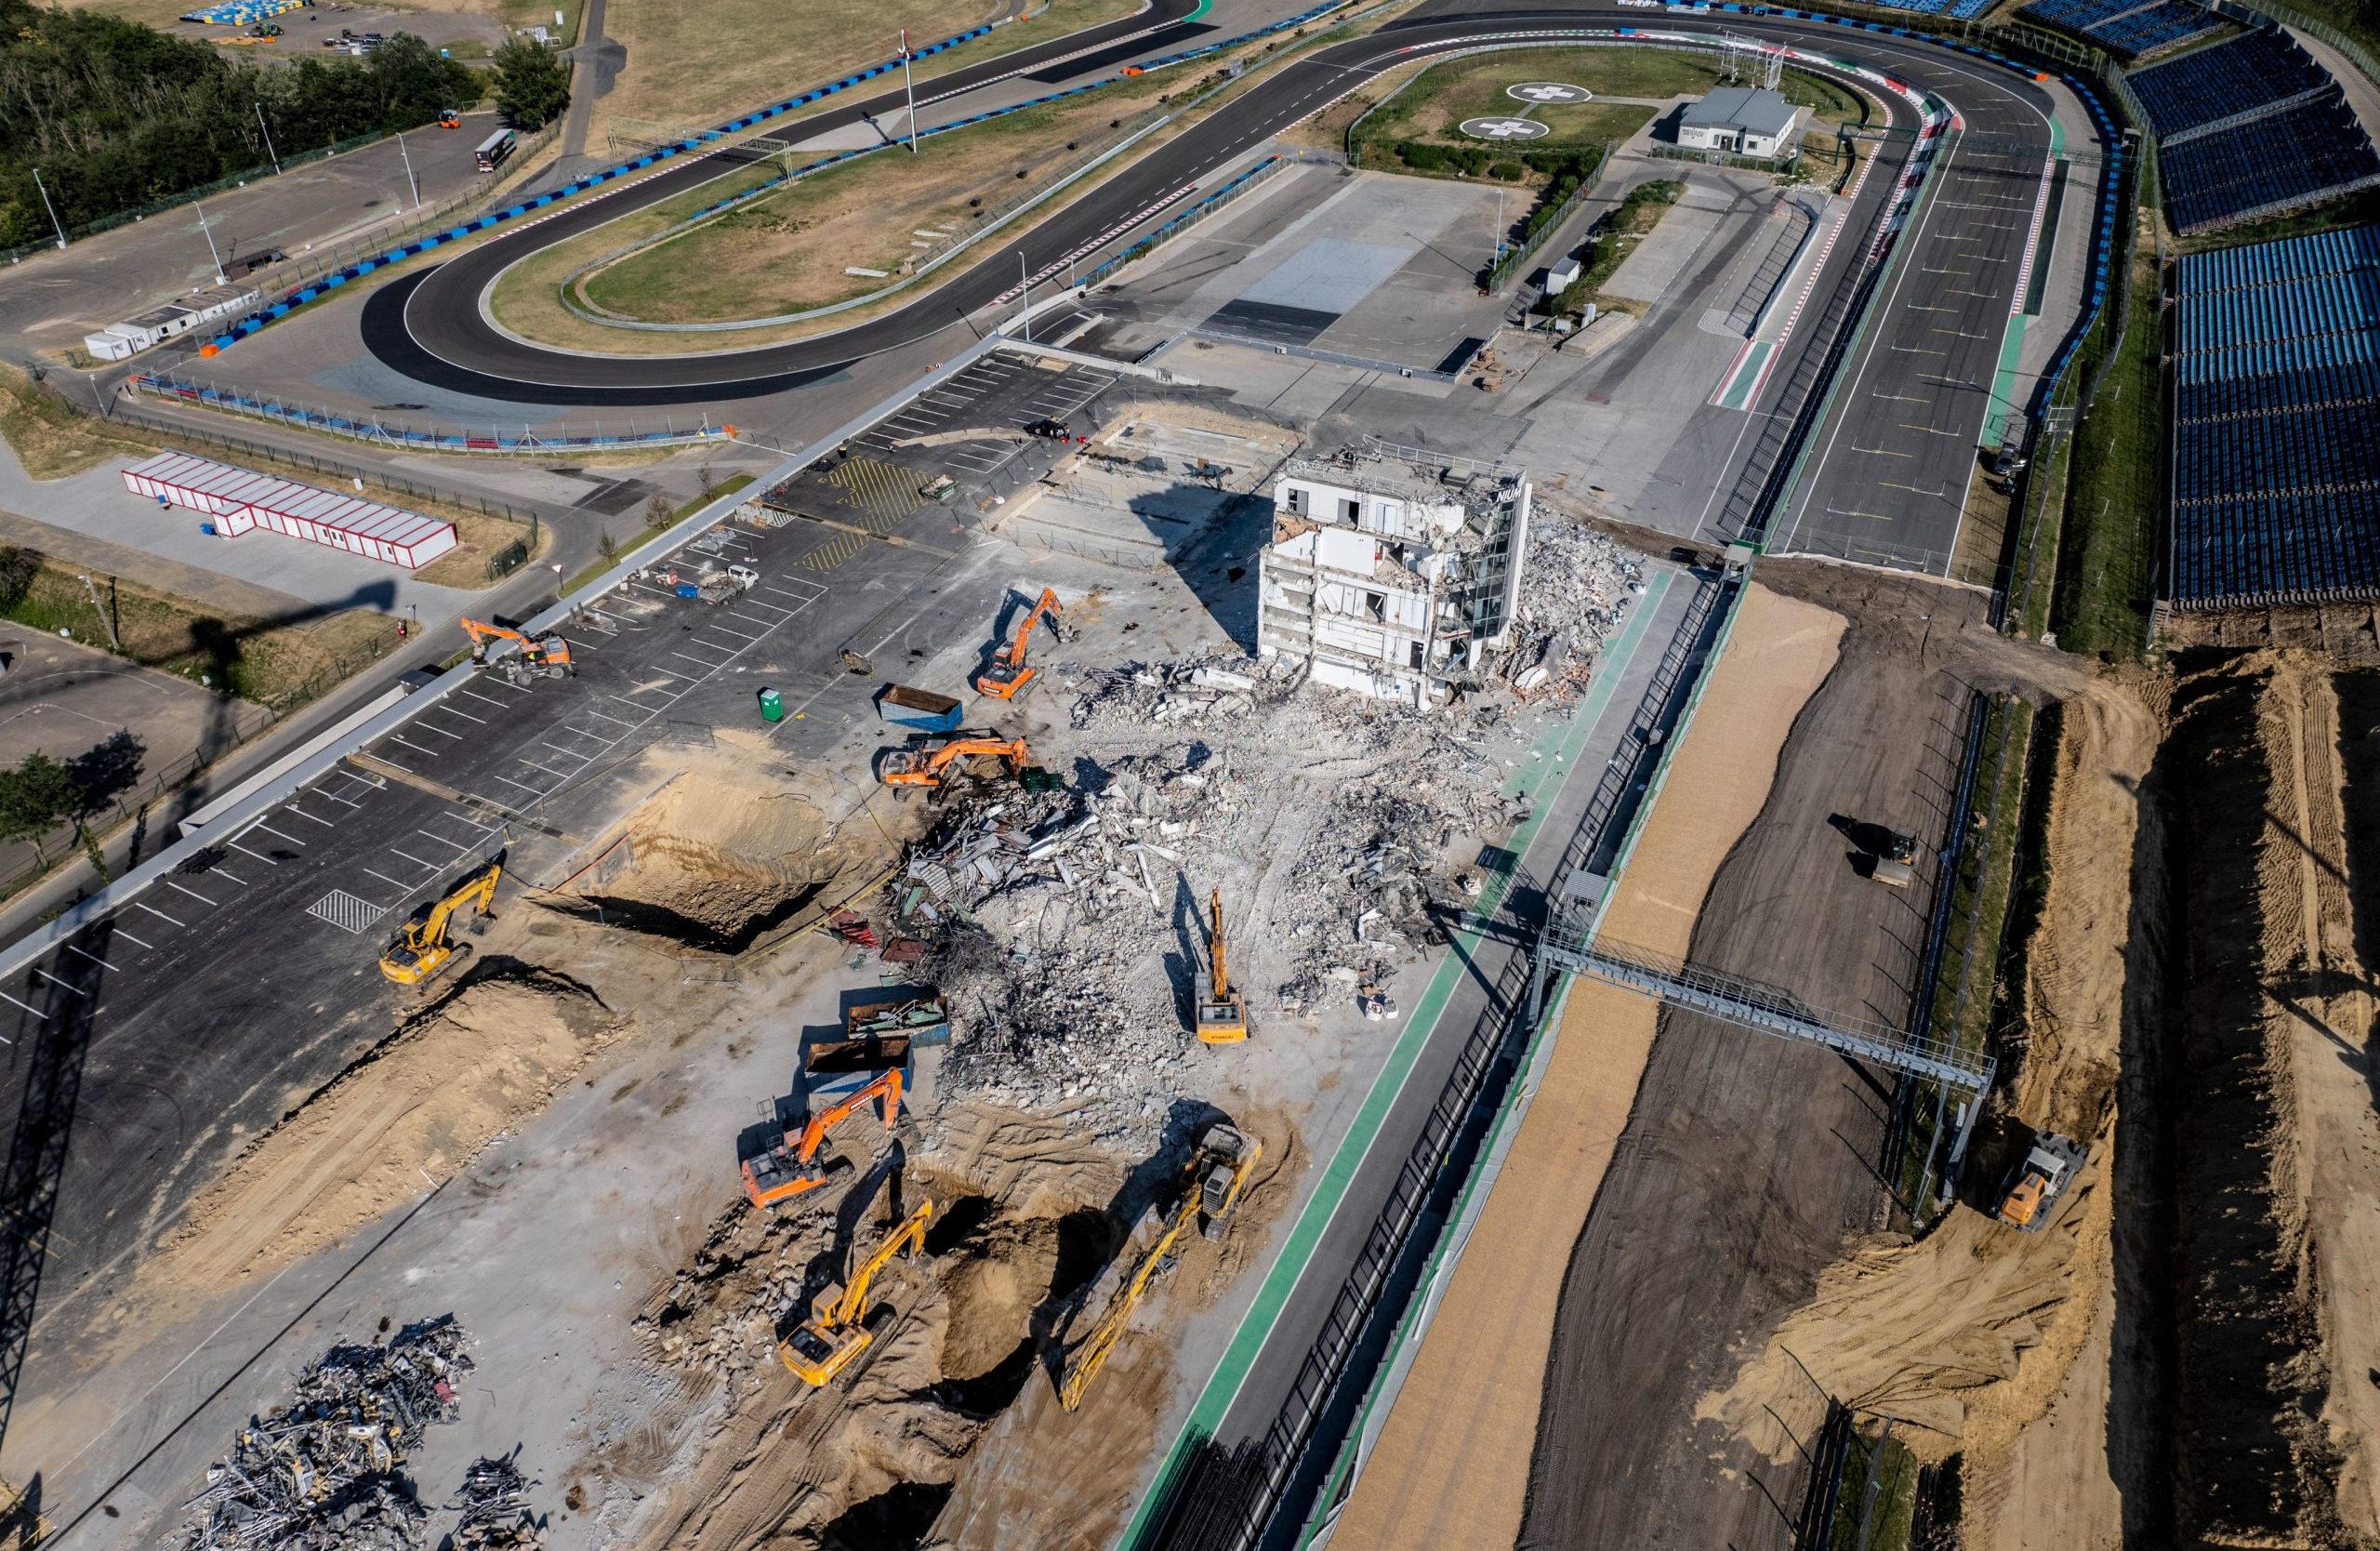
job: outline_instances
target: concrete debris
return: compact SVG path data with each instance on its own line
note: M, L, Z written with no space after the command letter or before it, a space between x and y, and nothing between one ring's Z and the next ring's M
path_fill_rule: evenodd
M950 793L938 827L912 849L892 901L897 927L930 942L919 974L949 1000L956 1034L938 1080L945 1092L1034 1110L1064 1106L1102 1143L1144 1147L1189 1078L1191 978L1206 962L1208 891L1220 886L1236 943L1233 981L1250 994L1256 1022L1357 1011L1359 991L1442 943L1465 905L1460 877L1484 842L1527 815L1500 792L1508 762L1485 748L1518 735L1500 707L1485 699L1452 712L1318 691L1293 666L1218 655L1170 663L1128 665L1081 682L1071 719L1091 749L1138 750L1075 761L1066 789L1040 792L989 787Z
M508 1551L511 1548L536 1546L544 1543L543 1530L528 1505L528 1491L535 1483L525 1478L513 1456L483 1457L474 1462L466 1474L458 1502L448 1505L461 1511L447 1545L454 1551Z
M1507 649L1484 665L1491 677L1509 683L1518 699L1534 704L1568 700L1584 692L1606 641L1616 632L1642 586L1642 564L1633 553L1592 527L1540 505L1534 515L1523 564L1519 601Z
M335 1346L299 1376L290 1404L240 1431L230 1453L208 1470L208 1487L186 1505L193 1518L178 1544L185 1551L222 1547L266 1547L280 1551L407 1551L419 1544L425 1513L409 1480L398 1468L431 1423L453 1421L459 1413L456 1385L474 1365L465 1352L466 1333L450 1316L402 1331L385 1345Z

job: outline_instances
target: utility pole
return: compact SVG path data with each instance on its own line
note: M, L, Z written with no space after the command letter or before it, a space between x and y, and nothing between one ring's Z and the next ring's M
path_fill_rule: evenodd
M259 100L256 105L256 113L269 157L272 162L276 176L281 175L283 169L277 156Z
M1021 302L1020 322L1023 340L1030 343L1029 292L1029 275L1025 256L1020 248Z
M198 201L194 199L192 205L200 227L206 239L214 265L218 285L228 284L228 279L212 236L211 228Z
M39 169L35 166L33 170L34 179L57 233L57 246L61 250L67 246L67 240L57 212L40 175Z
M918 141L919 135L914 93L912 57L907 39L906 27L901 31L901 46L904 67L910 149L914 157L919 153Z
M87 574L78 574L77 578L85 587L94 609L107 632L112 648L120 652L122 648L115 624L110 611L103 603L92 577Z
M400 131L395 137L399 145L412 194L414 209L417 212L421 208L417 182L410 165L409 153Z

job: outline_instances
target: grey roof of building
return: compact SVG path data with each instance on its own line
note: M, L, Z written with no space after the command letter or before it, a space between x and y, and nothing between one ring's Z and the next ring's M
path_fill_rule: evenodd
M1686 108L1681 120L1682 126L1736 128L1765 136L1783 134L1800 110L1771 90L1751 87L1718 87Z

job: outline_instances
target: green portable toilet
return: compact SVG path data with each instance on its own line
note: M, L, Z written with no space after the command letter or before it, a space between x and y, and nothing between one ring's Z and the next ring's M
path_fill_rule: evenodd
M779 692L774 688L762 688L759 693L760 709L764 720L770 722L781 722L785 714L783 702Z

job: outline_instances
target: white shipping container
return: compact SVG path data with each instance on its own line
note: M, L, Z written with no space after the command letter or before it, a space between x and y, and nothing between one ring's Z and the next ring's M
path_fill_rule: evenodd
M223 537L236 537L258 527L413 570L456 547L457 537L451 522L178 453L168 451L123 470L126 489L145 498L208 514Z

